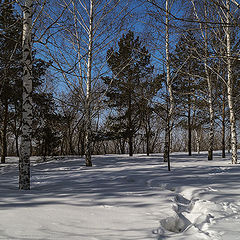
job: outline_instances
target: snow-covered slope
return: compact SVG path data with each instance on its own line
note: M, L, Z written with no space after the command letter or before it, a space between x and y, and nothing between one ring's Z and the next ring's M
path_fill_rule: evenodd
M239 189L240 169L239 165L231 165L229 159L222 160L216 153L214 161L207 161L206 154L196 155L188 157L185 153L172 155L172 171L168 173L166 164L162 162L162 155L153 155L149 157L142 155L137 155L131 158L126 155L110 155L93 157L94 166L90 168L85 168L83 159L76 157L70 157L42 163L32 163L32 191L18 191L17 166L14 159L7 159L8 164L0 165L0 239L45 239L64 239L69 240L73 239L86 240L145 240L149 239L202 240L207 239L240 240L240 193Z

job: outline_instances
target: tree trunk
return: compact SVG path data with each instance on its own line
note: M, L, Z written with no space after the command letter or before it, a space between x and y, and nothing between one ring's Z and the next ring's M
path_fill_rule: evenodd
M208 160L212 160L213 158L213 153L214 137L214 113L212 101L212 96L210 93L209 98L209 107L210 117L210 121L209 138L209 143L208 156Z
M222 111L222 158L225 158L226 157L225 150L225 87L224 85L223 96Z
M188 155L191 156L192 156L192 134L191 119L191 107L190 98L190 94L188 97L189 104L188 105Z
M128 139L129 141L129 156L133 156L133 137L131 133Z
M228 102L229 108L230 117L231 135L231 140L232 158L232 162L233 164L237 164L237 142L236 125L235 112L234 108L233 93L233 86L232 71L231 52L231 38L230 21L230 0L226 0L227 16L226 36L227 40L227 73L228 77L227 86Z
M168 171L170 171L170 129L169 122L167 122L165 130L165 138L164 153L164 162L167 162L168 164Z
M19 137L17 133L15 136L16 153L17 157L19 157L19 142L18 144Z
M87 71L87 90L85 108L86 112L85 113L86 135L85 140L85 158L87 168L92 166L91 153L92 155L92 136L91 111L91 93L92 75L91 77L92 71L92 54L93 48L92 50L93 44L93 14L94 0L90 0L90 9L89 16L90 20L89 25L88 54Z
M194 1L190 1L192 2L195 14L196 17L199 22L201 32L204 43L204 66L206 77L208 88L208 98L209 116L210 120L209 135L209 141L208 156L208 160L212 160L213 159L213 155L214 135L214 114L213 105L212 88L212 84L209 72L208 65L208 60L207 62L208 56L208 42L207 23L207 1L205 0L204 3L204 13L205 23L205 27L204 29L203 24L200 20L198 16Z
M129 152L129 156L133 156L133 132L132 115L132 90L133 92L132 86L130 89L129 87L129 91L128 108L127 114L128 120L128 127L127 132L128 136Z
M209 72L207 60L208 58L208 41L207 24L205 24L205 30L204 45L205 43L204 50L205 55L204 58L204 65L206 76L208 88L208 96L209 114L210 121L209 136L209 141L208 156L208 160L213 160L213 154L214 136L214 113L213 106L212 87L212 83ZM206 0L205 3L205 21L207 21L207 13Z
M166 0L166 22L165 20L166 28L165 27L166 34L165 38L166 58L166 71L167 89L169 96L169 101L170 107L168 112L167 110L167 119L165 137L164 157L164 161L167 161L168 163L168 170L170 171L170 146L170 138L172 122L172 118L174 106L173 95L172 85L170 77L170 61L169 42L169 0Z
M150 118L148 115L146 118L145 132L146 136L146 151L148 157L150 154L150 137L151 131L150 122ZM143 150L144 152L144 147Z
M121 154L125 154L125 139L119 139L120 151Z
M150 140L149 133L147 133L146 136L146 148L147 156L151 155L150 154Z
M196 148L198 149L196 149L198 154L200 154L200 133L198 133L198 130L195 130L196 144Z
M32 7L33 3L32 0L26 0L23 13L23 73L23 93L22 116L22 129L21 142L19 164L19 189L26 190L30 190L30 165L31 145L32 123L32 37L31 39L32 31Z
M7 133L8 117L8 104L6 100L4 106L3 122L2 137L1 135L2 139L2 146L1 159L1 163L5 163L5 161L7 154Z

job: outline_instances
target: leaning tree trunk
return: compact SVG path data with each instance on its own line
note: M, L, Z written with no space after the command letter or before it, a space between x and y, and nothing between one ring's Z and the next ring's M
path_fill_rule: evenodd
M85 158L86 166L88 167L92 166L91 156L92 152L92 136L91 111L91 87L92 75L91 77L92 69L92 54L93 48L92 50L93 44L93 7L94 3L92 2L95 0L91 0L90 3L90 11L89 15L90 19L89 26L88 53L87 72L87 90L85 106L85 125L86 129L85 146Z
M21 142L19 164L19 189L28 190L30 189L30 163L31 145L32 123L32 37L31 39L32 31L32 4L33 4L32 0L26 0L25 3L23 15L23 75L23 92L22 115L22 129Z
M230 117L231 135L231 140L232 158L232 162L233 164L237 164L237 142L236 125L235 112L234 108L233 93L233 87L232 70L231 51L231 41L230 34L231 36L230 23L230 0L226 0L227 16L226 36L227 40L227 76L228 74L227 89L228 101Z

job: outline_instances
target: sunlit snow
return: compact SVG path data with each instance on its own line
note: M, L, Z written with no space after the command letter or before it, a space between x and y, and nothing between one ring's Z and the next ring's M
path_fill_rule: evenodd
M222 159L219 153L214 155L214 161L207 161L207 154L194 154L191 158L184 153L173 153L172 158L172 171L168 173L166 164L162 159L162 155L155 154L149 157L142 155L136 155L132 157L125 155L116 155L94 156L93 161L94 165L91 169L84 166L84 159L77 157L68 157L55 159L47 162L38 162L33 158L32 165L32 182L31 191L18 191L18 176L16 158L7 158L7 163L0 165L0 189L1 193L0 208L0 239L27 239L31 240L64 239L69 240L73 239L86 240L141 240L154 239L185 240L202 240L206 239L217 240L240 240L240 194L239 187L240 165L232 165L229 160L230 156L226 159Z

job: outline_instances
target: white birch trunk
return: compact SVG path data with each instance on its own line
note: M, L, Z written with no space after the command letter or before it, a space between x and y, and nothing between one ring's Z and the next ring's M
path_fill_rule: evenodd
M92 136L91 123L91 81L92 75L91 77L92 67L92 56L93 36L93 12L94 0L90 0L89 25L89 32L88 53L87 72L87 89L85 107L85 125L86 131L85 152L85 156L86 166L92 166L91 156L92 148L92 139L91 134Z
M195 129L194 132L195 132L196 144L196 149L198 154L200 154L200 149L201 135L201 131L200 133L201 129L199 130Z
M208 61L207 63L208 57L208 38L207 25L205 22L205 33L204 42L205 46L204 53L205 51L204 61L204 65L206 76L208 88L208 97L209 115L210 122L209 135L209 139L208 156L208 160L213 160L213 154L214 136L214 113L213 106L212 87L212 83L209 72L208 65ZM205 14L205 21L207 21L207 11L206 0L205 2L205 10L204 8Z
M164 161L167 161L168 163L168 169L170 172L170 156L169 158L170 150L170 137L172 125L172 118L174 107L173 95L172 86L170 75L170 62L169 43L169 0L166 0L166 23L165 21L166 27L165 45L166 51L166 71L167 89L169 96L169 108L167 112L166 127L165 145L164 148Z
M32 40L31 36L32 32L32 0L26 0L23 13L23 37L22 41L23 53L23 94L22 99L23 97L22 116L22 130L20 151L19 166L19 189L28 190L30 189L30 163L31 145L32 123Z
M230 22L230 0L226 0L227 16L226 36L227 40L227 71L228 75L227 88L228 101L230 117L231 135L231 140L232 158L232 162L233 164L237 164L237 142L236 125L235 112L234 108L233 95L233 83L232 76L231 47L231 40L230 35L231 37Z
M207 53L205 56L205 60L204 62L206 75L207 79L208 87L208 102L209 110L210 122L209 137L209 141L208 156L208 160L212 160L213 158L213 154L214 136L214 114L213 105L212 88L212 84L207 67L207 59L206 61Z
M206 77L208 88L208 98L209 116L210 120L209 135L209 139L208 156L208 160L212 160L213 159L213 155L214 135L214 111L213 107L212 84L209 72L207 58L208 60L208 41L207 24L205 23L205 29L204 28L204 27L198 16L197 11L195 5L195 1L193 0L191 0L194 9L195 15L199 23L201 33L204 43L204 66ZM205 0L204 5L204 10L205 21L206 23L207 21L207 5L206 7L207 1ZM205 33L204 34L204 29L205 31Z

